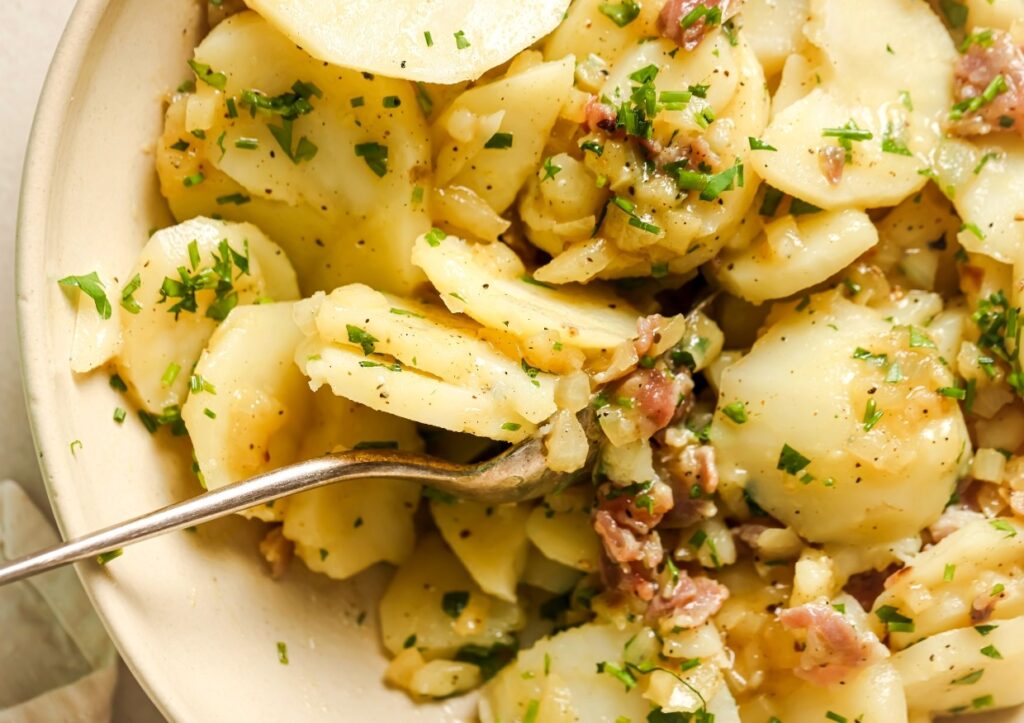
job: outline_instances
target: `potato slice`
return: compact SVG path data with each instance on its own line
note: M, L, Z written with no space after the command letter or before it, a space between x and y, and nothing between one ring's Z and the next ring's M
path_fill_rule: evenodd
M852 4L843 0L812 0L806 35L822 51L824 60L816 69L822 84L774 116L762 138L778 150L752 156L757 171L770 185L824 208L892 206L922 186L925 180L918 172L940 139L936 129L951 105L952 68L957 54L946 30L927 4L907 0L866 0L866 4ZM851 156L838 183L833 185L822 171L818 155L819 149L836 141L822 136L825 129L841 127L851 121L874 136L870 139L852 142ZM910 155L882 150L885 137L905 146Z
M802 683L789 693L778 698L772 712L781 720L796 723L819 723L823 720L838 720L838 716L850 721L857 719L879 723L907 723L907 705L900 677L888 661L887 661L870 666L843 684L822 687L809 683Z
M318 295L300 307L307 339L297 352L296 360L315 388L328 383L335 393L374 408L447 429L515 442L534 432L539 424L555 412L554 391L557 378L504 356L476 335L477 326L438 308L380 293L359 284L337 289L330 296Z
M584 488L571 488L560 493L549 495L544 503L534 508L527 522L527 533L530 540L544 556L554 561L583 572L596 572L600 566L600 542L590 520L590 500Z
M717 276L724 287L736 295L755 303L791 295L825 280L848 265L878 242L878 232L867 214L853 209L795 217L787 215L770 223L753 245L740 251L727 251L722 254Z
M233 15L213 29L196 50L196 61L224 76L217 88L198 79L195 93L176 98L168 110L156 159L162 190L178 220L204 214L254 222L282 244L298 270L306 293L359 280L383 289L405 294L422 281L422 276L408 261L410 241L430 228L424 198L429 198L430 140L415 88L410 83L331 66L315 61L253 12ZM294 92L296 82L305 83L310 111L293 119L289 136L280 114L252 110L245 99L252 90L271 98Z
M502 243L474 244L450 235L434 245L424 237L417 239L413 249L413 262L422 268L447 304L455 311L462 311L489 328L508 331L523 340L553 330L563 344L589 351L609 350L636 336L636 321L640 314L625 301L608 290L577 287L550 288L532 280L516 253Z
M958 403L934 390L954 384L950 371L940 362L933 343L920 328L892 327L879 314L831 292L786 306L748 354L723 370L713 435L723 486L742 484L757 503L809 541L861 543L888 541L912 535L939 517L970 454L970 442ZM743 403L748 420L741 424L724 414L725 405Z
M1024 139L1000 133L998 138L981 144L972 160L979 172L964 173L962 182L957 186L954 201L958 214L967 226L958 235L958 240L969 251L984 254L1004 263L1014 263L1021 258L1021 238L1024 233ZM985 163L981 165L981 157L990 154Z
M72 371L79 373L86 373L104 365L121 350L121 318L120 291L115 278L104 271L97 269L96 273L105 290L110 306L110 316L105 319L99 314L94 300L85 293L77 292L75 324L71 347L70 364Z
M500 79L474 87L457 97L435 123L438 178L450 178L450 185L466 187L485 200L498 213L504 212L512 203L519 190L540 163L543 150L562 106L568 98L573 85L574 58L570 57L535 65L516 73L511 72ZM498 126L479 126L472 138L458 138L451 134L467 118L486 118L499 119ZM490 142L496 132L510 135L509 144Z
M140 282L132 297L139 307L138 313L122 313L122 345L116 360L118 372L146 410L157 413L184 400L189 386L189 373L213 332L229 310L232 298L242 306L263 298L282 301L298 298L295 274L281 249L254 226L197 218L155 233L143 248L129 282L137 276ZM170 310L177 304L194 296L162 298L161 290L167 278L180 285L182 273L193 278L199 273L214 274L215 259L223 256L222 241L229 245L226 263L230 269L232 290L218 303L214 289L207 288L194 291L195 310L182 309L176 314ZM196 249L198 264L191 258L190 247Z
M544 48L546 58L551 60L573 55L581 64L592 55L597 56L606 65L614 64L625 50L631 48L642 39L658 36L657 19L662 5L657 2L635 3L640 12L632 22L620 26L602 11L602 7L618 5L604 0L575 0L564 19L546 41Z
M448 84L475 79L487 71L503 63L553 30L563 18L570 0L526 0L512 4L489 0L468 5L458 0L443 0L421 4L412 0L247 0L248 4L280 29L296 44L318 59L342 66L398 78Z
M875 611L888 605L912 620L912 631L890 631L890 644L897 650L931 635L973 624L972 609L975 602L988 600L994 588L1001 591L992 597L991 620L1002 620L1024 614L1024 570L1020 562L1024 557L1024 527L1018 522L1004 519L971 522L918 555L897 575L889 582L875 604Z
M432 501L430 506L433 517L444 539L483 591L498 598L512 602L516 601L516 585L525 568L529 546L526 531L526 522L530 512L529 505L488 505L466 501Z
M808 0L790 0L786 2L779 2L775 0L747 0L741 7L739 20L735 23L741 27L741 32L749 43L763 68L766 76L772 77L781 71L787 58L800 51L807 41L802 32L808 16Z
M193 443L196 461L207 489L215 489L296 461L300 441L296 429L306 425L313 397L293 360L295 349L303 337L294 322L291 302L239 307L218 327L195 367L192 388L180 412ZM254 508L250 515L269 520L278 519L288 500L282 500L270 505Z
M513 643L513 633L521 628L525 622L523 610L516 604L499 600L482 592L439 536L431 535L420 541L412 555L397 570L380 602L380 624L384 645L394 655L409 647L416 647L428 657L449 657L466 645L490 646Z
M1024 688L1020 684L1020 672L1024 662L1024 616L999 622L983 635L975 627L961 628L929 637L893 656L892 663L902 680L911 713L957 713L1008 707L1024 703Z

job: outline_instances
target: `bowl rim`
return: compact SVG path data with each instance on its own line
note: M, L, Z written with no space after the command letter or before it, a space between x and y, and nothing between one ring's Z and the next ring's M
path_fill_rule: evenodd
M31 127L21 178L15 237L15 274L16 312L22 382L30 429L43 482L58 529L63 539L68 538L68 516L61 503L56 480L73 480L75 475L66 455L57 454L58 425L55 416L45 414L43 410L56 408L55 390L47 382L40 360L45 358L44 335L47 308L40 298L45 274L43 255L33 250L44 248L48 231L51 196L50 181L54 176L60 153L67 99L71 97L93 39L110 5L112 0L77 0L57 44L40 93ZM74 568L88 598L123 660L150 699L167 720L176 720L171 703L158 694L141 660L132 656L130 647L120 635L114 618L108 615L101 598L96 595L92 585L93 576L87 566L75 564Z

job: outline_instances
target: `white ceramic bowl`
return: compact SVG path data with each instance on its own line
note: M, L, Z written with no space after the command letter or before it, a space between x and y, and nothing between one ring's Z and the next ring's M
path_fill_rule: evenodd
M186 62L205 28L198 0L80 0L52 64L37 114L24 179L17 260L18 304L28 402L40 460L57 520L65 537L75 536L201 492L190 472L186 450L165 434L150 436L133 416L120 426L111 417L120 400L103 372L79 378L68 365L74 308L55 280L101 267L125 278L151 228L172 222L159 194L151 150L162 126L163 95L190 75ZM419 707L381 682L386 662L375 628L376 598L386 578L383 570L370 571L348 584L338 584L295 565L282 581L270 580L257 553L260 526L237 518L207 525L195 534L179 532L131 548L105 569L88 562L78 572L122 655L164 714L174 721L429 721L466 719L469 700ZM278 662L277 641L287 643L289 665ZM74 455L69 447L73 439L82 441Z
M17 252L18 309L28 401L37 448L53 508L64 537L76 536L198 493L184 446L164 434L152 437L133 418L118 426L111 415L121 400L102 372L81 378L70 371L69 358L74 308L55 280L101 267L125 278L150 230L172 221L159 192L151 151L163 121L163 95L189 76L185 62L205 29L198 0L80 0L53 60L37 114L24 177ZM123 657L165 715L173 721L435 721L471 719L471 699L419 707L380 682L386 661L375 630L376 604L387 571L373 570L344 585L294 566L281 582L269 579L256 552L260 526L237 518L207 525L195 534L175 533L131 548L107 569L84 563L78 572ZM971 719L1023 723L1021 712L1005 711ZM287 643L289 665L278 662L277 642ZM82 441L74 455L69 444Z

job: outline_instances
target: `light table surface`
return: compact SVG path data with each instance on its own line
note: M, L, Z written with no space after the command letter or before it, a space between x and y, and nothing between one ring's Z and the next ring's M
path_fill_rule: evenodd
M42 485L27 420L19 372L19 357L15 311L14 244L18 196L22 165L36 103L51 57L75 0L1 0L0 5L0 95L0 129L4 132L0 146L0 479L12 478L22 485L39 508L48 512L49 506ZM122 664L113 720L119 723L154 723L164 720Z

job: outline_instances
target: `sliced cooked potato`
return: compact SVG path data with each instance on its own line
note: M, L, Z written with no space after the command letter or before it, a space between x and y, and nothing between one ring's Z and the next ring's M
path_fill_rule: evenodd
M174 100L168 110L164 132L156 152L162 191L178 220L206 214L253 222L282 244L300 274L306 293L359 280L396 293L407 293L423 280L408 258L411 241L430 227L423 197L427 197L430 162L429 131L417 102L417 90L407 82L336 67L315 61L256 14L247 12L232 16L214 28L197 49L195 61L224 76L215 87L198 79L196 92ZM283 103L310 109L286 123L279 111L251 110L254 91L262 104ZM295 87L307 96L300 104Z
M825 280L848 265L878 242L878 232L867 214L853 209L795 217L787 215L768 224L752 246L740 251L726 251L721 257L717 275L724 287L739 296L755 303L789 296Z
M408 0L248 0L249 5L277 26L296 44L318 59L342 66L398 78L448 84L475 79L490 69L500 65L553 30L562 20L570 0L528 0L511 4L493 0L467 5L459 0L420 3Z
M554 561L542 554L535 546L530 544L526 564L520 581L524 584L557 594L564 594L572 590L584 574L575 569Z
M822 83L774 116L762 138L778 151L754 154L753 162L758 173L774 187L824 208L892 206L921 187L926 180L918 171L939 140L938 123L951 106L952 69L956 54L948 33L927 4L909 0L868 0L864 3L850 3L843 0L811 0L807 37L823 52L823 61L815 69ZM823 136L827 129L842 127L851 122L873 137L852 142L841 180L833 185L822 171L818 153L821 147L835 144L835 139ZM889 137L891 152L884 152L883 141Z
M802 683L787 694L778 696L771 707L773 714L784 721L796 723L819 723L823 720L836 720L840 718L852 721L859 719L865 723L907 723L907 705L900 677L887 660L870 666L843 684L822 687L809 683Z
M642 38L649 38L658 36L657 19L662 5L657 2L636 3L638 12L636 19L624 25L618 25L602 8L606 10L616 5L605 0L578 0L572 3L566 16L547 40L544 47L546 59L557 59L573 54L581 64L591 55L598 56L607 66L615 63L623 52L634 45Z
M120 293L113 277L107 273L97 270L97 275L107 294L110 305L110 316L105 319L99 314L94 300L84 293L77 292L75 325L72 339L70 364L73 372L86 373L105 364L118 353L121 347L121 320L122 308L119 303Z
M958 403L935 390L954 384L951 372L941 362L927 333L916 327L893 327L875 312L830 293L815 296L805 303L788 305L754 345L750 353L723 370L713 434L723 485L742 485L758 504L810 541L861 543L893 540L915 534L939 516L970 453L970 442ZM740 425L723 413L724 407L743 402L749 419Z
M771 77L781 71L787 58L800 50L807 42L802 30L808 18L809 0L789 0L783 3L776 0L747 0L741 7L741 11L737 25L741 26L741 32L749 43L762 66L766 76Z
M413 249L413 262L421 267L447 303L454 298L453 310L462 311L489 328L508 331L524 340L545 332L555 332L561 343L588 351L609 350L636 336L636 321L640 314L623 299L609 291L577 287L549 288L533 280L514 251L501 243L475 244L450 236L432 244L425 236L417 239Z
M960 628L929 637L893 656L892 664L902 680L911 713L954 713L1010 707L1024 702L1024 687L1020 686L1021 669L1024 664L1024 617L1017 617L994 625L983 634L975 627Z
M600 569L600 542L590 520L590 498L585 489L574 487L559 493L548 496L543 504L534 508L527 522L527 533L530 540L544 556L554 561L583 572L594 572Z
M142 250L133 273L140 281L132 297L139 306L138 313L122 313L122 345L116 360L118 372L147 411L155 413L182 402L188 390L190 372L208 340L234 303L245 306L265 297L280 302L299 297L295 274L280 248L254 226L196 218L155 233ZM195 284L218 280L231 290L219 295L210 285L193 291ZM162 288L178 295L165 297ZM171 310L180 303L180 311ZM222 277L217 268L231 279Z
M1024 145L1024 139L1006 134L999 134L1000 138L986 141L971 158L979 172L964 173L962 182L956 187L955 204L958 213L966 226L958 235L958 240L969 251L984 254L1004 263L1014 263L1021 258L1021 238L1024 233ZM980 159L987 154L991 154L986 162L981 166Z
M335 393L376 409L448 429L515 442L537 430L537 425L555 412L554 393L556 378L505 356L477 336L475 324L436 307L387 295L358 284L337 289L328 296L318 295L299 306L307 338L297 352L296 360L315 388L328 383Z
M488 505L466 501L446 502L432 500L431 509L434 520L446 542L484 592L514 603L516 599L516 585L525 568L529 546L525 526L531 509L526 505Z
M912 630L890 632L890 644L897 649L911 645L923 638L957 628L969 626L980 617L1001 620L1024 615L1024 526L1008 518L971 522L918 555L890 581L875 603L876 611L885 606L893 607L912 620Z
M518 605L492 597L482 592L439 536L430 535L421 540L412 555L399 567L380 602L380 624L384 645L394 655L408 647L416 647L428 657L448 657L467 645L490 647L496 644L512 644L514 632L520 629L525 622L523 611Z
M435 123L435 134L439 135L436 165L438 178L450 178L451 185L466 187L488 202L495 212L502 213L512 204L519 190L540 163L543 150L562 106L566 102L573 84L574 59L570 56L551 62L538 64L516 73L511 72L499 80L477 86L458 96ZM499 124L486 130L481 126L471 138L457 138L452 132L467 119L497 116ZM507 134L506 143L491 142L495 133Z
M313 399L302 374L294 363L295 348L303 338L293 320L292 303L271 304L237 307L214 333L195 367L192 386L186 374L186 385L192 388L180 412L192 441L196 460L207 488L216 489L296 461L300 440L296 431L306 424ZM267 520L280 519L283 510L290 500L281 500L271 505L263 505L250 511L250 515Z

